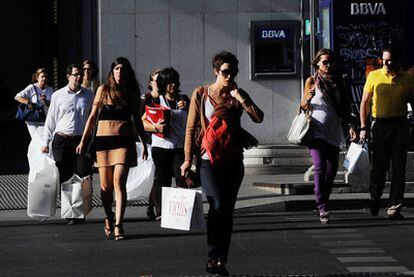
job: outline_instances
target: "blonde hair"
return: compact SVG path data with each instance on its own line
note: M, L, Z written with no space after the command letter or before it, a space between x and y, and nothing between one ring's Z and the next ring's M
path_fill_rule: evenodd
M37 79L40 74L44 73L47 78L47 74L48 75L46 68L39 68L33 73L32 78L32 82L35 83L37 82Z

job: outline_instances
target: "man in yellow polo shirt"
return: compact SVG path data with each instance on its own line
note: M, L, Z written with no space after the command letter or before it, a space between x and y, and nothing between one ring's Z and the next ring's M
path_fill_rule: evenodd
M361 130L360 135L360 140L365 140L367 129L366 123L371 104L372 121L371 128L372 141L371 145L372 153L372 167L370 184L369 188L371 197L370 213L375 216L378 215L380 202L385 183L386 173L392 161L392 177L389 200L389 207L387 211L388 217L393 220L404 219L400 212L404 196L405 184L405 171L407 159L408 137L407 103L412 103L414 88L414 79L408 74L400 69L397 53L387 49L383 51L382 60L383 68L372 71L368 76L364 88L360 109Z

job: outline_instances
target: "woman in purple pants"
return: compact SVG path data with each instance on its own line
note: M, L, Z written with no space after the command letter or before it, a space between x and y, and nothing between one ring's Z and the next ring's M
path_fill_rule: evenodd
M349 100L343 79L338 73L335 66L335 60L333 52L328 49L320 49L316 55L312 63L316 71L315 75L307 78L301 104L301 108L305 110L310 109L312 113L311 130L311 139L308 146L311 154L314 166L315 194L317 206L321 223L325 224L329 222L329 198L338 168L338 164L340 147L345 144L345 140L343 132L343 124L349 126L349 130L350 140L354 140L357 136L351 123L351 114Z

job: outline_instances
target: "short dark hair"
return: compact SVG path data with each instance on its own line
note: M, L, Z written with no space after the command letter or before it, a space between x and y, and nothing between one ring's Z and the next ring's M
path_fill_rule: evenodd
M82 73L83 71L83 70L82 66L78 63L73 63L75 64L69 64L66 69L66 74L68 75L72 74L72 69L74 68L78 68Z
M212 60L212 65L214 69L218 71L223 64L226 63L230 64L230 66L236 69L238 69L238 66L239 62L235 55L231 53L226 51L222 51L222 52L215 54Z
M402 57L401 53L402 51L396 47L391 47L383 49L382 53L386 52L390 53L392 60L398 63L401 63L402 61Z
M174 83L176 86L177 91L179 91L180 82L179 79L179 73L172 67L168 67L170 68L165 68L160 71L158 76L156 80L160 94L164 95L166 93L166 89L168 84Z

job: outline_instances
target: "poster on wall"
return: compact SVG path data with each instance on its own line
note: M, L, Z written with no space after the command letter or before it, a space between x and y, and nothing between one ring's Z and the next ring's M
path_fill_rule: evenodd
M406 29L409 25L407 21L408 10L407 0L358 1L356 0L335 0L332 5L333 13L333 48L335 52L343 61L344 70L350 81L353 102L352 109L354 113L359 114L359 105L363 91L363 87L367 74L371 71L381 66L381 51L391 46L396 47L404 53L407 49L406 44Z

